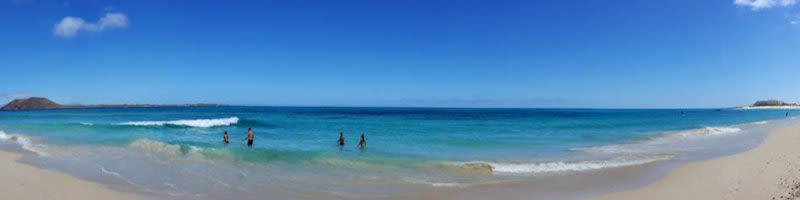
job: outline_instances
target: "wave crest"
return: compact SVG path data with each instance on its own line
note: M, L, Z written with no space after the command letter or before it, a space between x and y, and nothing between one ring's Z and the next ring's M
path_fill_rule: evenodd
M233 124L237 124L239 121L239 117L228 117L230 118L206 119L180 120L164 121L141 121L125 122L117 124L119 125L144 126L165 126L169 125L174 126L182 126L202 128L206 128L218 126L229 126Z

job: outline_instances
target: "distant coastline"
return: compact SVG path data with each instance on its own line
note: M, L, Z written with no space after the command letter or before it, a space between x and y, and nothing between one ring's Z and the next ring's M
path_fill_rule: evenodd
M790 103L786 103L782 101L778 100L761 100L763 101L758 101L753 104L754 105L737 107L737 109L742 109L746 110L751 109L800 109L800 104Z
M97 108L141 108L164 107L211 107L226 106L221 104L207 104L203 103L197 104L166 104L162 105L156 104L109 104L87 105L64 105L56 103L46 98L40 97L32 97L24 99L17 99L13 100L1 108L0 110L34 110L57 109L74 109Z
M182 104L107 104L85 105L64 105L56 103L44 97L29 97L31 98L19 99L15 99L2 107L0 107L0 111L7 110L35 110L58 109L76 109L99 108L143 108L166 107L211 107L230 106L232 105L204 103ZM728 108L745 110L756 109L800 109L800 104L792 103L788 103L778 100L762 100L750 105L746 106L730 107Z
M752 109L800 109L800 105L794 105L790 106L747 106L737 107L737 109L749 110Z

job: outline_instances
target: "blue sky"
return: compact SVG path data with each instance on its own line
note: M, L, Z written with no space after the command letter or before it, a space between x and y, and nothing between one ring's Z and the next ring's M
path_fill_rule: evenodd
M260 1L229 3L214 1L116 1L95 0L75 1L10 0L0 3L0 71L0 100L7 101L15 97L44 96L62 103L216 103L245 105L514 107L582 107L615 108L714 107L744 105L759 99L780 99L800 103L800 6L796 0L674 1L503 1L414 1Z

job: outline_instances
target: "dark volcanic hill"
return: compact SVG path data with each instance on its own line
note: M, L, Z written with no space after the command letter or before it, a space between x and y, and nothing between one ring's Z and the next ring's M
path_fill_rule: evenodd
M766 106L795 106L799 104L797 104L785 103L784 101L776 100L761 100L756 102L751 106L755 107Z
M0 110L21 110L42 109L47 109L62 108L65 107L52 101L46 98L36 97L33 97L25 99L16 99L12 101L6 105L0 108Z
M32 97L25 99L16 99L1 108L0 110L28 110L51 109L65 109L88 108L130 108L153 107L199 107L222 106L218 104L194 104L172 105L163 105L141 104L132 104L110 105L62 105L54 102L46 98L38 97Z

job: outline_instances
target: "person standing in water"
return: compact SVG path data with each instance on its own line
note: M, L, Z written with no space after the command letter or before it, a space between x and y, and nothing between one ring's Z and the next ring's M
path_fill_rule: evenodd
M250 147L252 147L253 143L254 135L253 130L252 132L251 128L248 128L247 137L247 145Z
M360 137L360 140L358 144L358 148L360 149L364 149L366 147L366 143L364 134L362 133Z
M229 136L227 131L224 132L223 140L224 144L227 144L225 145L229 144Z
M345 142L345 140L343 132L340 132L340 135L338 140L338 144L341 146L343 146Z

